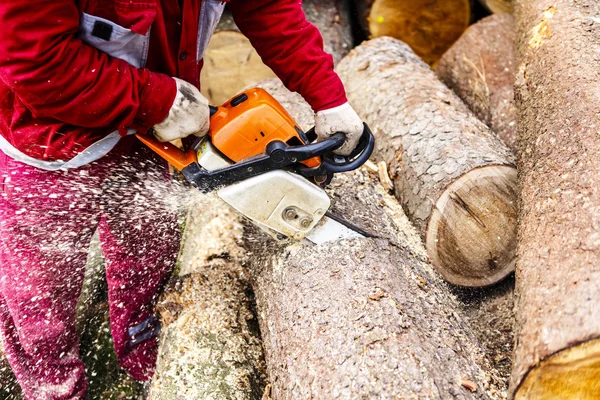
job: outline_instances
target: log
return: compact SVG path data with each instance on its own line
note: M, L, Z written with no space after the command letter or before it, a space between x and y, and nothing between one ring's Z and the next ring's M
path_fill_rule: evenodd
M377 234L380 238L345 240L318 245L303 243L279 245L255 229L247 228L243 246L248 251L270 381L272 399L346 399L377 398L482 399L493 398L495 372L488 365L469 329L456 311L459 304L430 265L420 239L399 205L377 181L377 174L363 170L337 175L329 189L335 212ZM296 94L290 93L274 82L260 85L286 106L296 120L310 119L299 124L312 126L310 107ZM466 387L467 382L473 383L471 390Z
M515 148L517 125L517 113L514 101L514 79L516 72L516 56L514 50L515 37L513 16L506 14L494 14L469 27L457 42L442 57L435 69L437 76L460 97L477 117L488 125L511 149Z
M517 259L517 321L515 358L511 386L515 399L596 399L600 391L600 309L598 301L600 290L600 160L600 121L598 111L600 107L600 51L600 4L595 0L572 1L568 0L515 0L518 68L515 90L519 115L518 148L521 194L521 205Z
M434 66L443 54L460 36L469 25L471 17L470 0L440 0L436 1L416 0L354 0L360 25L367 37L372 38L384 36L390 36L401 40L408 44L424 61Z
M201 73L202 92L211 104L222 104L245 88L252 85L261 80L275 76L272 70L265 65L246 37L240 33L230 13L226 11L219 23L216 31L210 41L204 56L204 66ZM353 42L351 27L349 6L346 1L334 0L303 0L303 8L308 20L318 27L324 38L324 50L332 54L336 63L352 48Z
M205 399L260 399L266 386L264 360L253 298L247 271L243 266L246 256L240 247L241 225L232 210L215 197L202 196L199 191L188 214L177 276L170 283L161 298L158 307L162 323L157 368L149 389L148 400Z
M349 99L359 113L370 125L376 137L376 158L387 162L397 196L424 239L431 261L445 279L455 285L468 286L485 286L498 282L514 271L515 236L517 217L517 178L512 154L506 146L481 122L465 106L405 44L392 38L378 38L365 43L353 50L338 66L338 71L345 82Z
M481 4L485 6L488 10L494 13L506 13L511 14L513 10L513 0L479 0Z

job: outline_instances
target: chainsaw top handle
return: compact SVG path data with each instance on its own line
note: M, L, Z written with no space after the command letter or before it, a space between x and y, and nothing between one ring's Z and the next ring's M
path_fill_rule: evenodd
M351 154L347 156L336 155L333 151L322 153L321 158L322 161L320 166L315 168L300 167L298 172L306 177L322 176L355 170L364 164L370 157L374 151L375 141L374 137L368 125L364 122L364 129L358 144ZM337 141L341 137L345 138L345 134L338 132L331 137L323 141L316 143L324 143L335 138ZM307 134L308 137L315 136L313 127ZM335 149L341 147L341 144L334 148Z

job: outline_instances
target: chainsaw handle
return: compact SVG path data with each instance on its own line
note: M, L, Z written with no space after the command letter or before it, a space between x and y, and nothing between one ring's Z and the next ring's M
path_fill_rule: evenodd
M196 152L192 149L185 151L168 142L160 142L150 134L145 134L135 133L136 137L149 148L169 163L178 170L181 171L186 167L193 163L197 162Z
M356 169L363 165L370 157L374 151L375 141L374 137L370 129L366 123L364 123L364 129L358 144L357 146L349 156L342 156L334 154L328 154L322 157L322 166L328 173L337 173L351 171Z

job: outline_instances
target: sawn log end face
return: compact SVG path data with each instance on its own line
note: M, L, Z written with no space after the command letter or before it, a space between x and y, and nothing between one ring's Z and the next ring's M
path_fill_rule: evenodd
M543 361L528 373L515 396L515 400L590 400L597 399L600 395L600 339L596 339L560 352Z
M432 263L448 282L456 285L480 287L493 284L503 279L515 270L515 258L518 194L516 190L517 184L517 169L510 166L489 166L475 169L464 175L448 187L437 201L428 224L425 241Z

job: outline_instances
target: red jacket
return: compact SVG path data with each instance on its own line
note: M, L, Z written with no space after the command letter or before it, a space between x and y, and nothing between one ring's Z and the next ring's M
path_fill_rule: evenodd
M182 0L183 13L177 0L19 0L0 3L0 80L0 144L7 142L18 151L36 159L48 161L71 159L88 146L116 130L122 133L132 129L144 132L165 118L175 96L175 83L169 76L177 76L199 86L199 73L202 66L201 53L216 24L214 15L222 4L219 0ZM264 61L283 81L290 90L300 92L316 111L343 104L347 100L339 77L333 71L333 59L322 50L322 39L317 29L306 21L300 0L227 0L238 27L250 40Z

